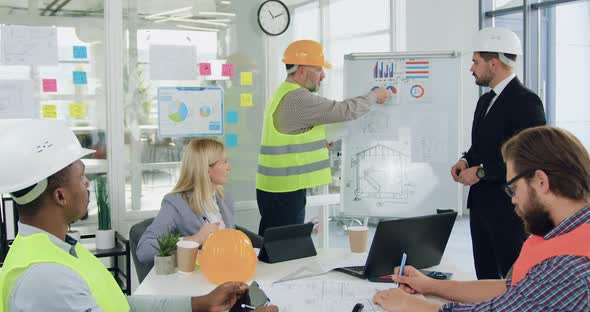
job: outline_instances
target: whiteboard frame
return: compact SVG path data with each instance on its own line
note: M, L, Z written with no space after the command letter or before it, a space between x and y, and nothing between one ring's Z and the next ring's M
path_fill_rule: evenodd
M344 55L344 60L348 60L352 61L363 60L393 59L402 58L457 58L460 65L461 52L457 51L418 51L414 52L369 52L351 53ZM344 210L343 206L344 200L344 193L341 187L340 196L340 216L350 218L363 218L365 217L381 219L383 218L387 219L396 218L391 216L369 215L347 214ZM464 107L461 95L461 87L462 83L461 74L461 66L457 67L457 76L459 80L457 84L458 104L458 123L463 119L463 109ZM460 183L456 183L456 191L458 202L458 213L459 217L463 217L463 209L465 203L463 194L465 190ZM457 151L456 149L457 160L460 160L461 150L463 145L462 136L463 129L459 125L459 131L457 131ZM343 83L345 89L346 86L346 73L344 73L344 78ZM344 139L342 145L342 151L346 151ZM449 163L449 169L454 164Z

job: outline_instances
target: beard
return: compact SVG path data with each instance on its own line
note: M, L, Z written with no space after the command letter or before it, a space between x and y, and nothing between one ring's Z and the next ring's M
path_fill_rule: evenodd
M536 192L534 189L530 188L531 195L530 196L528 202L522 205L522 209L518 208L516 209L517 213L524 223L526 231L531 234L539 236L544 236L552 230L555 226L544 204L540 202Z
M472 75L475 77L475 81L476 85L484 87L488 87L492 79L491 77L487 76L483 76L480 78L473 73Z

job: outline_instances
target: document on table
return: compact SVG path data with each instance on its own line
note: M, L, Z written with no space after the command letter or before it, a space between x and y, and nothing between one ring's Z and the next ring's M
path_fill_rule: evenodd
M354 266L361 266L366 263L367 253L358 254L352 253L345 256L340 255L331 257L324 257L300 267L283 277L274 282L276 283L324 274L336 268Z
M305 311L310 312L320 311L325 312L333 312L351 311L356 303L362 303L364 306L363 312L370 311L379 312L385 310L372 302L373 296L379 291L391 288L391 284L375 283L371 283L366 281L316 280L299 280L280 283L260 282L261 287L271 300L271 304L277 305L281 312Z

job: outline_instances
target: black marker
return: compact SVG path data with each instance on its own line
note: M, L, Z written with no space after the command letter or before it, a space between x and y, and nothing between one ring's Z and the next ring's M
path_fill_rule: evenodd
M361 312L363 310L364 306L362 303L357 303L353 308L352 312Z
M203 216L203 220L207 223L211 223L210 222L207 217Z

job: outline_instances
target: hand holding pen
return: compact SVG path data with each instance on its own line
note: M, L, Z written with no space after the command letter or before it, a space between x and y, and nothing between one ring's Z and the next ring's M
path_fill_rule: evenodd
M399 268L399 272L398 276L403 276L404 269L407 258L407 254L405 253L403 253L400 266ZM395 282L395 279L394 282L393 288L399 288L399 282ZM395 272L395 268L394 271L394 276L396 275ZM393 277L392 278L393 280Z
M404 266L403 275L397 274L401 269L397 266L394 271L395 274L392 276L392 280L397 283L399 283L399 288L404 291L411 294L419 293L427 295L428 293L428 289L432 289L433 283L442 282L428 277L421 272L410 265Z
M202 245L209 236L211 234L215 232L220 229L220 224L219 222L211 223L207 217L202 217L202 218L204 222L198 232L188 237L183 238L185 239L194 241Z

